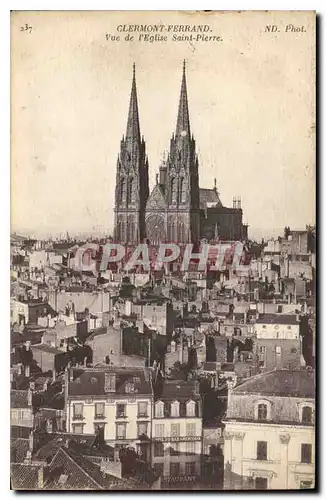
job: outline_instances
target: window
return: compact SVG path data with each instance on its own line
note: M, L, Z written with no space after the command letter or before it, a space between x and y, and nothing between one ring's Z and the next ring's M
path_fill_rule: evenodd
M72 429L73 427L73 433L76 434L82 434L83 432L83 425L79 424L73 424Z
M162 463L156 463L153 465L155 473L160 477L163 476L164 470L164 464Z
M73 406L73 418L76 419L83 419L83 404L79 403L75 403Z
M266 352L266 346L260 346L259 351L262 355L263 354Z
M262 325L262 328L265 329L266 329L266 325Z
M126 424L117 424L116 427L116 439L125 439L126 437Z
M117 404L116 407L116 418L125 418L126 416L126 405L124 404Z
M189 436L195 436L196 434L196 424L194 423L187 423L186 426L186 435Z
M185 467L185 471L186 475L190 476L194 476L196 473L196 466L195 462L186 462Z
M171 404L171 416L174 417L179 417L179 402L176 401Z
M164 447L163 443L159 442L158 442L154 444L154 456L157 457L164 457Z
M146 402L138 402L138 417L147 417L148 415L148 403Z
M170 476L174 477L178 477L180 473L180 465L177 461L176 463L170 463Z
M141 422L143 423L138 423L138 437L143 435L147 435L147 422Z
M187 407L187 416L192 417L196 416L195 415L195 405L196 405L194 401L189 401L187 404L186 409Z
M158 437L163 438L164 436L164 424L156 424L155 427L155 437Z
M95 403L95 418L104 417L105 411L105 407L104 403Z
M125 386L125 392L128 393L133 393L135 392L135 388L134 384L130 383L127 383Z
M179 437L180 435L180 424L171 424L171 437Z
M300 481L300 489L311 489L312 487L312 481Z
M280 355L282 353L282 349L280 345L277 345L276 348L276 354Z
M287 329L291 330L291 326L287 326Z
M310 406L306 406L302 408L302 423L309 425L312 424L312 409Z
M190 454L195 454L195 442L186 442L186 452Z
M177 179L173 178L171 180L171 201L172 203L176 203L177 199L177 187L176 180Z
M155 417L160 418L164 416L164 403L162 402L157 402L155 406Z
M259 404L258 407L258 420L266 420L267 418L267 405L265 404Z
M255 480L255 489L260 490L266 490L268 487L268 479L263 477L256 477Z
M311 444L307 444L303 443L305 444L301 444L301 463L311 463L312 461L312 446Z
M267 460L267 442L265 441L258 441L257 444L257 460Z

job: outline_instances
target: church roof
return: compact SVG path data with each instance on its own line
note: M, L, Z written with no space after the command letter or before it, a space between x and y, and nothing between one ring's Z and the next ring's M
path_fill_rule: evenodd
M200 208L202 209L209 208L208 204L213 203L219 205L217 206L222 206L222 204L217 191L214 189L200 188L200 194L199 192L200 198Z

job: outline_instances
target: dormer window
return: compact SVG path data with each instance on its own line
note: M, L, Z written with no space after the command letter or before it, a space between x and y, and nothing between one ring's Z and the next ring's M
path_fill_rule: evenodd
M266 420L267 418L267 405L263 403L262 403L258 405L258 420Z
M186 406L186 411L187 417L195 417L195 405L196 405L194 401L189 401Z
M179 417L179 406L180 406L178 401L174 401L171 405L171 416L174 417Z
M262 421L270 420L271 418L271 404L269 401L265 400L260 400L255 403L254 410L254 412L255 420Z
M164 403L160 401L156 403L155 408L155 416L156 418L160 418L164 417Z
M301 420L303 424L310 425L313 423L313 411L311 406L303 406L302 409L302 415Z

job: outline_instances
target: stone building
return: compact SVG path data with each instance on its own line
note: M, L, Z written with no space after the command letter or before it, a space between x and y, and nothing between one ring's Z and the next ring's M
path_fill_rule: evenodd
M303 370L275 370L254 377L234 388L229 384L228 408L225 420L224 445L224 489L306 489L313 488L315 483L315 399L315 375L313 371Z
M166 241L172 241L180 243L197 242L203 238L210 240L214 238L225 240L242 240L247 238L247 226L242 223L242 212L240 201L234 199L233 208L223 207L216 186L216 181L213 189L199 189L199 164L195 140L191 132L186 77L186 67L184 61L183 67L180 97L175 131L172 135L168 155L163 161L156 176L156 184L149 195L148 167L149 168L145 144L140 132L135 73L135 65L133 69L133 78L126 133L120 144L120 152L117 163L115 202L115 226L114 235L116 240L122 243L137 243L147 239L153 245Z

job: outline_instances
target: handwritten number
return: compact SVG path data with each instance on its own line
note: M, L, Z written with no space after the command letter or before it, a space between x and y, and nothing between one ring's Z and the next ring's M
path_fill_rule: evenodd
M19 29L21 30L19 31L24 32L29 31L30 34L32 31L32 26L31 26L27 23Z

